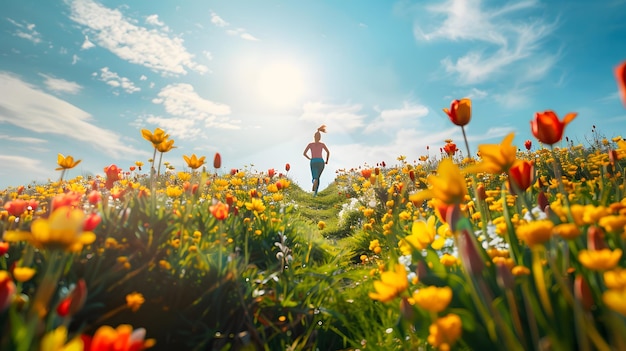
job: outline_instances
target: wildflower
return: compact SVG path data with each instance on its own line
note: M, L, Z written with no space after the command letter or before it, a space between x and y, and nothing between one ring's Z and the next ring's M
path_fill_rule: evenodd
M54 170L64 170L73 168L78 165L81 161L82 160L76 160L75 162L73 157L68 155L67 157L59 153L57 157L57 164L60 166Z
M0 257L5 255L8 252L10 245L9 243L4 241L0 241Z
M191 157L187 156L188 155L183 155L183 158L189 167L194 170L200 167L205 164L205 156L203 156L199 158L194 154L192 154ZM218 168L220 167L216 167L214 168Z
M221 164L222 162L220 153L215 152L214 158L213 165L215 169L219 169L221 166Z
M288 163L286 163L285 168L286 172L289 172L290 170L290 164Z
M449 254L445 253L440 257L440 261L444 266L449 267L456 265L458 263L458 259L455 257Z
M511 186L512 193L524 192L529 188L532 183L534 179L534 163L530 161L523 160L516 163L510 168L509 173L509 182Z
M448 116L451 122L458 126L463 126L467 125L470 121L471 117L471 100L467 98L465 98L458 100L453 100L451 103L450 109L444 107L443 110Z
M626 287L621 289L610 289L606 291L602 294L602 301L611 309L625 316L626 316Z
M0 269L0 313L7 309L13 300L14 294L15 296L16 287L8 272Z
M93 243L96 237L93 232L83 230L85 215L81 210L75 209L66 206L55 209L47 219L43 218L39 218L33 221L31 225L31 232L19 231L8 231L4 233L4 240L9 241L27 241L38 248L59 249L73 252L80 251L84 245Z
M87 296L87 289L86 285L85 280L81 279L77 281L77 282L74 288L58 305L56 310L58 315L62 317L71 316L78 312L82 308L85 303Z
M526 140L524 144L524 145L526 149L526 150L530 151L530 150L532 147L532 141L530 140Z
M429 326L429 335L427 339L428 342L435 347L441 350L449 350L454 343L458 340L462 332L462 322L460 317L455 314L449 314L440 318L439 318Z
M619 268L619 267L612 270L606 271L604 272L603 276L606 287L610 289L619 289L626 288L626 268Z
M558 119L557 115L552 110L545 110L547 111L535 113L534 120L531 121L531 129L534 136L541 142L545 144L552 145L560 141L562 137L564 129L577 115L577 113L569 113L564 117L562 121Z
M517 234L520 239L526 242L529 247L534 247L537 245L542 244L550 239L554 225L550 220L539 220L519 225L517 229Z
M374 281L374 286L375 292L369 292L369 298L383 302L387 302L392 300L403 292L408 288L408 280L405 266L401 264L396 264L393 271L386 271L381 273L381 280L377 281Z
M114 182L120 180L120 175L121 169L119 168L114 164L104 168L104 171L106 175L106 180L105 187L109 190L113 188L113 186Z
M611 249L602 249L600 250L581 250L578 255L578 259L581 264L585 267L591 270L608 270L614 268L617 264L622 255L622 249L609 250Z
M620 233L624 232L624 228L626 227L626 215L621 215L617 216L605 216L599 219L598 224L606 230L607 232L612 233L612 232L616 233Z
M430 216L426 222L422 221L415 221L412 226L411 234L400 240L399 245L403 254L410 254L413 248L420 250L426 249L434 240L437 230L435 225L436 220L436 216Z
M229 205L221 202L222 201L219 201L213 205L209 207L209 210L214 217L218 220L223 220L227 218L228 217Z
M30 280L35 275L36 271L35 269L28 267L15 267L12 272L14 277L16 281L21 282L25 282Z
M131 311L136 312L142 305L145 301L144 296L140 293L134 292L127 295L126 296L126 304L129 309L131 309Z
M174 144L174 140L166 140L160 143L155 146L155 149L162 153L165 153L170 151L176 146L172 145Z
M99 327L90 341L90 351L112 350L121 351L142 351L155 345L155 339L149 339L145 340L146 331L144 328L140 328L133 330L132 326L125 324L121 324L115 329L106 325Z
M68 332L66 327L62 325L44 335L41 340L40 350L67 351L74 351L83 350L84 345L82 339L77 337L68 342L67 341ZM92 348L92 350L98 350L96 349Z
M24 200L20 199L16 199L5 203L4 208L11 215L17 217L21 216L27 209L28 205L28 202Z
M626 106L626 61L625 61L616 66L615 69L615 75L622 100L625 106Z
M520 265L516 266L514 266L511 270L512 274L516 276L530 275L530 269L527 267Z
M457 151L458 150L456 144L454 143L448 143L444 145L443 150L445 151L448 156L452 157Z
M322 230L326 228L326 223L323 221L319 221L317 225L319 230Z
M250 202L246 202L245 205L248 210L252 211L256 214L263 213L266 207L263 203L263 201L257 198L252 198Z
M571 240L574 239L580 235L581 233L579 226L573 223L563 223L554 227L553 230L554 234L558 235L567 240Z
M426 199L435 198L446 204L458 204L462 202L467 194L467 187L465 183L465 179L457 165L451 160L446 158L439 163L436 175L429 175L427 181L432 186L428 189L410 195L409 200L414 203L418 203Z
M167 196L172 198L176 198L182 195L183 191L183 190L181 187L177 186L168 186L166 189L166 194Z
M517 151L517 147L511 144L514 138L514 133L509 133L503 140L501 144L483 144L478 146L479 151L482 161L479 163L468 167L466 170L469 173L484 172L492 174L508 173L508 172L518 161L516 157Z
M155 133L153 133L146 129L142 129L141 131L143 138L152 143L155 148L169 137L169 135L164 132L161 128L156 128L154 132Z
M382 250L382 249L380 246L379 240L377 239L373 239L375 240L370 241L369 248L369 250L373 251L375 254L379 254Z
M441 288L434 286L428 286L428 287L419 289L418 291L413 294L413 298L416 304L420 306L421 308L430 312L438 313L446 309L452 299L453 293L451 288L447 286Z

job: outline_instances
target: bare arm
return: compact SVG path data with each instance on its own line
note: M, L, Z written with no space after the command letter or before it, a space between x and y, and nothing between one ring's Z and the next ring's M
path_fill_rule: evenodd
M304 157L305 157L310 160L311 159L307 154L307 153L310 149L310 143L305 149L303 153Z
M327 151L326 152L326 158L325 163L328 164L328 160L329 160L330 153L328 149L324 143L323 148L323 150Z

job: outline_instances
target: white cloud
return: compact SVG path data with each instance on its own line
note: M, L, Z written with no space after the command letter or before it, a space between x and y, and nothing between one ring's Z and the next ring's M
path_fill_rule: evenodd
M58 135L82 142L113 157L117 157L142 154L133 148L123 144L119 135L112 131L97 126L91 123L93 119L90 114L67 102L42 91L11 74L4 72L0 72L0 95L4 98L0 100L0 123L8 123L36 133Z
M487 92L476 88L472 88L470 92L465 96L473 100L478 100L483 99L488 96L488 93Z
M159 22L158 15L156 14L154 14L146 17L146 23L157 26L164 26L164 23L160 21Z
M117 73L110 71L108 67L103 67L100 71L100 75L99 80L100 80L113 87L121 87L125 91L130 94L137 92L141 90L140 88L134 85L134 83L125 77L120 77Z
M119 10L107 8L92 0L72 0L70 4L71 13L70 18L74 21L86 27L97 44L113 53L119 57L132 63L142 65L165 74L186 74L188 69L204 74L208 71L208 67L194 62L194 56L187 51L183 44L183 38L170 38L165 31L154 29L149 30L143 27L136 25L134 21L126 18Z
M86 34L83 44L81 45L81 49L83 50L87 50L91 48L95 47L95 43L94 45L89 39L87 35Z
M212 53L210 51L206 51L206 50L202 52L205 57L209 60L212 60L213 58Z
M218 27L225 27L229 25L229 23L224 20L218 15L214 12L212 11L210 15L211 19L211 23Z
M361 104L348 104L338 105L328 104L321 102L308 102L303 105L303 112L299 119L306 121L314 122L320 125L322 124L333 125L337 126L341 129L346 130L353 130L362 127L365 114L359 113L362 109Z
M75 54L72 56L72 63L70 64L74 65L81 59Z
M11 135L1 135L0 133L0 139L2 140L6 140L10 141L14 143L20 143L32 145L33 144L40 144L47 143L47 140L42 139L38 138L28 137L18 137Z
M37 179L44 180L49 174L45 167L42 166L40 160L31 158L13 155L0 155L0 162L3 166L0 170L0 176L6 179L12 177L17 174L27 175L31 179ZM17 183L13 186L25 185L22 181L21 183Z
M245 40L254 41L258 41L259 39L249 33L243 28L237 28L235 29L226 29L226 33L233 36L237 36ZM211 17L211 21L215 26L223 28L229 27L230 23L227 22L214 12L212 11L210 15Z
M6 19L18 28L13 34L18 37L26 39L36 44L41 43L41 34L35 30L36 25L34 24L23 21L22 23L17 22L12 19L8 18Z
M151 116L146 121L153 123L168 129L168 131L182 139L192 139L200 135L201 130L208 128L219 129L240 129L240 121L231 119L227 116L231 114L231 110L228 105L211 101L203 98L199 96L191 85L182 83L165 86L159 93L158 97L152 100L153 103L163 105L166 111L173 118L166 118Z
M478 41L486 44L456 59L447 56L441 61L447 73L459 75L461 84L477 84L491 79L496 75L509 73L511 65L526 62L530 63L525 68L530 79L539 79L546 75L557 60L557 55L540 51L542 42L557 26L537 17L529 17L521 11L535 9L538 5L537 1L531 0L509 3L495 9L485 9L481 0L450 0L436 6L427 7L427 11L445 18L439 27L427 33L417 23L414 28L416 39L429 41L440 39L456 41Z
M375 108L379 113L379 116L372 122L367 125L364 131L367 134L375 132L395 130L405 128L408 126L414 126L419 123L417 121L423 117L427 116L429 111L425 106L411 103L409 102L405 102L401 108L395 109L380 110Z
M63 79L57 78L52 77L48 75L39 73L39 75L45 78L44 83L47 89L56 92L62 93L77 94L82 88L82 86L75 82L69 81Z
M143 75L140 76L140 81L144 81L148 79L147 76Z

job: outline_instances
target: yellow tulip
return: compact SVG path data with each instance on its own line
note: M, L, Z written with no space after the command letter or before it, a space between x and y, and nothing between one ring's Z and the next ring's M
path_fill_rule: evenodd
M183 155L183 157L185 161L190 168L194 170L200 167L205 164L205 156L203 156L199 158L194 154L192 154L191 157L187 156L188 155Z
M165 133L162 129L158 128L156 128L154 132L155 133L153 133L146 129L142 129L141 131L143 138L152 143L155 148L169 137L169 135Z
M81 162L81 160L76 160L75 162L73 157L68 155L67 157L59 153L57 157L57 164L61 167L59 167L54 170L62 170L69 169L73 168Z

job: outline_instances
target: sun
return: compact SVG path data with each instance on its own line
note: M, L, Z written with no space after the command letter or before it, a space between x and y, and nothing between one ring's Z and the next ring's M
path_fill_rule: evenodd
M262 102L271 106L280 108L297 106L305 91L305 80L302 70L296 64L286 61L275 61L261 67L259 73L257 81L257 88L258 94Z

